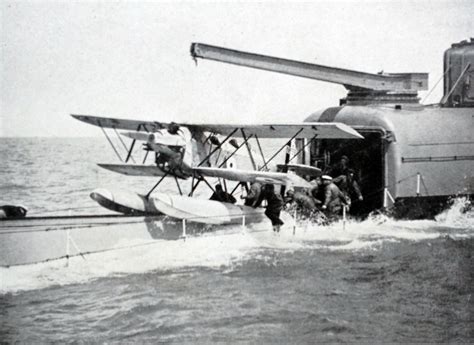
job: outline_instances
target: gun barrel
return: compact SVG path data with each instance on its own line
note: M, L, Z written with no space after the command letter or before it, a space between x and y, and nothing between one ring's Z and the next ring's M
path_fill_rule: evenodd
M400 92L415 93L420 90L426 90L428 87L428 73L420 73L374 74L338 68L292 60L240 51L199 43L192 43L191 48L191 54L193 58L199 58L206 59L275 72L334 83L343 85L350 90L359 90L363 89L368 90L391 92Z

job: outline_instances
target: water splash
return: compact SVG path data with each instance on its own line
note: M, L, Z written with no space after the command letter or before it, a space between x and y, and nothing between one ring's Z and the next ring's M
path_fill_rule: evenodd
M452 227L474 228L474 211L472 208L472 203L470 199L466 197L462 197L451 200L451 207L444 211L435 218L438 223L441 224Z
M230 227L198 237L190 237L186 240L169 241L157 240L146 246L116 250L104 253L87 255L85 260L80 257L70 258L67 266L66 260L0 269L0 293L5 293L44 288L57 285L84 283L101 277L116 276L154 271L175 271L195 267L202 267L224 271L239 261L259 258L263 261L269 251L282 251L289 253L305 250L365 252L383 250L384 245L403 241L425 241L447 236L454 238L474 237L473 216L469 200L461 199L454 200L452 206L433 220L420 220L414 221L396 220L380 214L374 215L361 222L353 220L340 221L327 226L323 226L305 221L295 223L287 214L283 216L285 223L280 233L274 233L269 222L251 225L244 231L238 227ZM129 238L118 242L116 248L149 242L150 240L134 240Z

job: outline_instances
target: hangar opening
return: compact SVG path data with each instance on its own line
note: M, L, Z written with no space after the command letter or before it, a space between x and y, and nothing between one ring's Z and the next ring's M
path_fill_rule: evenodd
M384 180L385 164L385 146L384 133L380 130L358 130L359 133L364 136L364 140L326 139L314 141L311 146L310 153L310 161L311 165L318 167L325 173L330 172L332 167L340 161L342 156L347 156L349 160L347 166L354 170L355 179L359 186L363 197L363 201L353 201L350 211L350 214L357 216L363 216L368 215L373 209L379 209L383 207ZM338 176L331 176L334 178Z

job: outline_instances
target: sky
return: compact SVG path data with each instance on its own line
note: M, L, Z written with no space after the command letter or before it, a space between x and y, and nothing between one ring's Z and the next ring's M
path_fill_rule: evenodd
M336 1L303 3L295 2L138 2L82 1L78 2L2 1L0 5L1 16L0 137L69 137L101 135L101 131L71 118L69 113L170 122L206 123L284 123L301 121L318 109L336 105L346 93L344 86L203 60L193 61L188 50L193 41L245 51L368 72L429 72L430 89L443 74L443 52L454 43L474 36L474 1ZM443 94L441 82L424 103L437 103ZM420 92L422 100L427 92Z

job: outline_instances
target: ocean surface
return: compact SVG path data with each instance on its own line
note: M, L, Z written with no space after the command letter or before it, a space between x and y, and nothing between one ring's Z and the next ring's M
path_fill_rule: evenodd
M294 233L290 225L276 236L268 225L258 232L220 229L214 233L172 241L157 241L145 246L114 250L66 259L12 267L0 267L0 342L13 343L85 342L90 343L154 343L159 342L184 343L361 343L474 343L474 279L474 212L465 210L468 200L457 199L435 220L399 221L378 215L361 222L353 221L322 227L312 224L299 224ZM115 154L103 138L46 139L38 138L0 138L0 204L23 204L28 206L28 216L95 214L109 213L89 198L90 191L98 187L121 187L145 194L153 185L156 179L127 177L101 170L96 162L117 162ZM175 190L175 181L164 184L164 191ZM37 247L48 247L48 242L38 241ZM198 194L205 197L210 192L202 189Z

